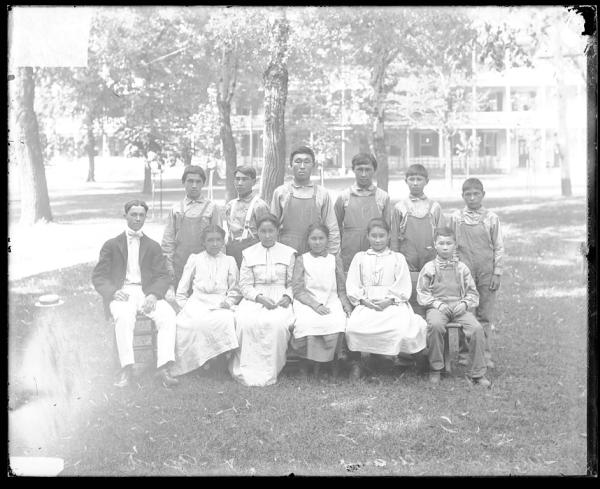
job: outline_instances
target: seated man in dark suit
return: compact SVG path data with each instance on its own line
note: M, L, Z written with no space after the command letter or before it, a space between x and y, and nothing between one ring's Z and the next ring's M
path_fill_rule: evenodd
M127 227L123 233L105 242L100 252L99 262L94 269L92 279L94 287L103 296L105 309L115 319L115 335L120 362L122 368L116 386L125 388L130 382L134 362L133 337L136 316L139 310L155 322L157 329L157 359L158 375L164 386L178 385L179 381L171 376L168 369L174 361L176 329L176 315L171 306L163 299L170 284L170 279L160 245L145 235L141 230L145 221L148 206L143 200L132 200L124 205Z

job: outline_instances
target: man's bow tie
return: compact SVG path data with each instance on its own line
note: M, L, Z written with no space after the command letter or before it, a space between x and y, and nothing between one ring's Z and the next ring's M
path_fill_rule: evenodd
M135 238L139 239L141 238L143 234L142 231L137 231L127 230L127 233L126 233L129 238Z

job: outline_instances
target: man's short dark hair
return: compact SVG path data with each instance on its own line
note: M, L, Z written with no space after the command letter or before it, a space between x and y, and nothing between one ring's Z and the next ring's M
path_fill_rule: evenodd
M351 166L353 171L357 165L372 165L375 171L377 168L377 162L375 158L372 154L366 153L357 153L352 159Z
M293 163L293 159L296 154L308 154L312 157L313 163L314 164L316 160L315 161L315 156L314 152L310 147L306 146L299 146L294 149L291 153L290 158L290 165L291 167Z
M203 183L207 182L206 181L206 176L205 172L202 167L195 165L188 165L184 170L182 177L182 183L185 183L186 179L189 174L195 174L199 175L202 179Z
M249 177L253 180L256 180L256 170L252 167L248 165L242 165L235 168L234 174L235 176L235 173L239 172Z
M419 164L411 164L407 169L405 174L405 178L416 175L426 177L424 178L429 179L427 170L423 165Z
M442 236L443 237L451 237L456 243L456 236L454 231L449 227L445 226L446 227L439 227L435 229L434 234L434 242L436 241L438 237Z
M146 213L147 213L149 208L145 201L137 199L132 200L125 203L124 206L125 214L127 214L131 208L131 207L136 206L140 206L144 208Z
M483 184L478 178L469 178L467 179L466 179L462 186L462 192L464 193L466 189L473 188L478 189L482 191L483 193L484 189Z

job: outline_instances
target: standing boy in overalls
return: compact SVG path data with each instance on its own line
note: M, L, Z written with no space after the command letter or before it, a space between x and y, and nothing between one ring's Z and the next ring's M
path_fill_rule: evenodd
M257 234L256 223L259 218L269 213L269 206L264 200L260 198L257 191L252 191L256 181L256 170L250 166L245 165L236 167L234 175L234 185L239 197L228 202L225 209L225 222L227 230L226 249L226 254L235 258L238 268L241 266L243 249L259 242Z
M278 218L280 223L279 242L294 248L300 254L305 253L308 249L306 233L309 225L318 222L326 224L330 231L328 247L328 253L337 254L339 250L340 238L338 225L334 210L333 203L326 189L310 181L311 174L315 164L314 152L309 147L301 146L292 151L290 158L290 163L293 173L293 181L282 185L275 189L271 203L271 213Z
M405 180L409 188L409 197L396 203L391 212L391 249L402 253L405 257L409 267L413 289L409 302L415 312L424 317L426 310L417 302L416 285L419 273L425 264L436 256L433 244L434 229L443 226L443 215L439 203L428 198L423 191L428 182L428 173L425 167L419 164L409 165L406 171Z
M377 162L373 155L364 153L359 153L352 158L352 169L355 175L356 182L348 188L341 192L336 201L334 208L341 236L341 256L345 273L349 269L351 261L357 252L369 250L369 243L366 230L368 222L374 218L382 218L390 225L391 209L390 198L387 192L376 187L373 183L373 177L377 168Z
M189 165L185 169L181 178L186 194L185 198L173 206L169 213L161 245L171 280L171 284L165 298L170 302L174 303L176 289L189 255L193 253L198 253L203 250L201 235L203 231L207 226L212 224L221 226L221 219L215 203L201 196L201 190L206 180L205 172L200 166Z
M482 206L482 201L485 195L482 182L476 178L469 178L462 185L462 196L466 204L465 208L450 215L449 225L456 235L458 256L469 268L473 277L480 297L478 306L476 310L476 316L484 329L486 340L485 356L488 368L494 368L490 348L492 315L496 299L496 293L500 286L501 276L503 270L504 250L503 239L498 216Z

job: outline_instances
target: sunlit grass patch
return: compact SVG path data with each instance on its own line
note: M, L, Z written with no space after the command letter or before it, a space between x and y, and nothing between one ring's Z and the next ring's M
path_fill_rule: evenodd
M536 289L533 294L534 297L545 298L552 298L567 297L571 298L576 297L587 297L587 288L582 287L578 287L569 289L554 287L550 288Z

